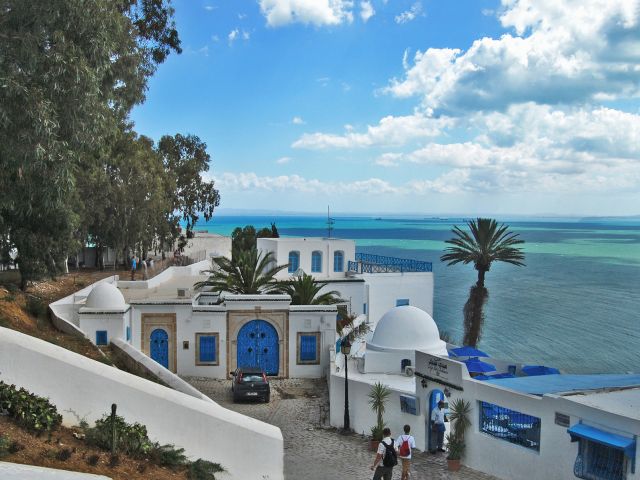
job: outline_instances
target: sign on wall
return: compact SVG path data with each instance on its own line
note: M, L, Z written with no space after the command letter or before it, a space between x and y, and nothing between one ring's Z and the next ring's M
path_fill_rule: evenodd
M416 368L415 375L421 378L427 382L430 381L435 382L441 385L450 387L457 390L462 390L462 367L460 363L441 357L418 351L416 353ZM423 382L423 388L426 388L426 383Z
M405 395L400 395L400 407L402 412L414 415L419 415L419 403L416 398L417 397Z

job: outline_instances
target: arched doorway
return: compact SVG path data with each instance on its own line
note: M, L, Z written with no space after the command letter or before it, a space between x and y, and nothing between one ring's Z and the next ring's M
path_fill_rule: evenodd
M431 425L431 415L434 409L438 408L438 404L441 400L446 402L444 394L441 390L435 389L430 392L429 398L427 402L426 427L426 442L427 450L432 451L436 449L437 439L436 437L437 433L432 430Z
M269 375L273 376L278 375L279 369L279 341L277 331L269 322L262 320L252 320L243 326L238 333L237 340L237 367L260 367Z
M153 330L150 336L150 354L152 359L166 368L169 368L169 348L168 333L163 329L158 328L158 329Z

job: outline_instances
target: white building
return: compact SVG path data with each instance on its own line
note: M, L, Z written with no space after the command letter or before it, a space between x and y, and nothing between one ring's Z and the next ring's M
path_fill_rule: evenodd
M525 376L521 365L489 358L481 359L495 366L498 377L471 377L465 363L449 357L440 340L435 324L426 313L405 306L391 310L379 323L363 356L349 359L348 378L351 425L356 432L368 434L376 419L366 400L373 383L380 381L393 391L386 405L384 420L396 435L406 423L410 425L418 448L424 450L430 445L430 415L440 399L450 402L461 397L471 404L470 426L465 437L466 450L462 463L472 468L506 479L531 479L536 480L580 478L594 480L639 478L637 440L640 433L640 375L553 375ZM343 356L338 354L331 366L330 388L331 424L340 428L343 422L345 377ZM400 371L411 360L411 368Z

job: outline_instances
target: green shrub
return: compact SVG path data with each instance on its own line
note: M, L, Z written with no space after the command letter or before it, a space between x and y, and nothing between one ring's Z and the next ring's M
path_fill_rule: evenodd
M202 459L198 459L190 464L188 472L188 478L191 480L215 480L215 473L224 472L224 468L219 464L208 461Z
M37 318L46 318L47 312L47 306L39 297L28 296L26 303L26 308L29 313L33 316Z
M16 420L22 427L37 434L47 431L50 432L59 426L62 421L62 417L57 411L56 407L50 403L48 399L34 395L23 388L17 389L15 385L8 385L0 380L0 410L6 410L10 416Z
M152 449L153 445L148 437L146 427L138 423L128 424L124 418L116 415L115 417L116 431L116 449L121 452L131 456L138 457L145 455ZM95 423L95 427L87 429L86 434L86 439L88 443L96 446L105 450L111 450L112 432L111 415L105 415Z
M68 460L71 456L72 452L69 448L65 448L60 450L56 453L55 458L60 461L64 461Z
M7 302L14 302L16 298L14 294L10 293L8 293L8 294L4 296L3 300Z
M0 435L0 458L2 458L8 455L9 453L9 448L11 444L11 442L9 438L3 435Z
M108 465L109 465L110 468L114 468L118 466L120 463L120 458L118 454L114 454L110 456Z
M161 445L158 443L154 443L149 453L149 457L150 461L158 465L171 467L173 468L182 466L188 463L187 457L184 453L184 448L177 448L171 444Z
M87 463L92 466L96 466L98 464L100 457L100 456L96 454L91 454L87 459Z
M25 446L20 443L16 441L11 442L11 443L8 448L8 452L11 454L17 453L25 448Z

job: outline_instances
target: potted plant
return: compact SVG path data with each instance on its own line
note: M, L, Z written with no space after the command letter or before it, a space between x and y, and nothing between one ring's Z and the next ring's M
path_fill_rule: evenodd
M392 391L386 386L380 382L376 382L372 387L368 395L369 397L369 403L371 406L372 410L376 412L377 422L375 426L371 429L372 436L369 443L369 447L373 451L377 450L380 441L382 440L383 430L385 426L383 418L386 402Z
M456 471L460 469L461 458L463 457L466 446L464 442L465 433L470 424L469 416L471 411L471 404L463 399L459 398L451 402L449 406L449 419L451 423L451 432L446 436L448 456L447 454L448 468L451 471Z

